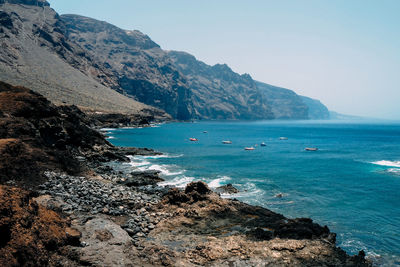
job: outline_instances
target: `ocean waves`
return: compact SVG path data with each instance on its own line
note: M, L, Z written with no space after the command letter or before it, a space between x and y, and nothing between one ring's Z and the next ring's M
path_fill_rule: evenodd
M188 171L174 164L169 164L162 162L168 159L174 159L182 157L182 154L161 154L163 155L141 156L129 156L130 160L129 164L134 171L145 171L152 170L159 171L161 176L165 181L158 183L161 186L170 186L179 188L183 188L191 182L200 180L206 182L211 189L216 189L219 187L229 184L233 179L230 177L225 175L221 175L206 177L195 177L196 175L187 174ZM226 198L233 198L252 199L257 198L263 194L263 190L259 189L256 185L256 183L248 182L243 184L239 183L232 184L239 190L239 193L231 194L222 192L221 197Z
M370 162L373 164L382 166L393 167L400 168L400 161L393 161L383 160L379 160L381 161Z
M387 168L383 170L385 171L384 172L391 175L396 175L400 176L400 161L395 161L382 160L373 162L370 163L378 166L385 167Z

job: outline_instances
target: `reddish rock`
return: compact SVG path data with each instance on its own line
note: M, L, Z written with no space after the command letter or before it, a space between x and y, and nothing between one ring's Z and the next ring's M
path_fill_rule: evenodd
M31 193L22 189L5 186L0 186L0 262L0 266L54 266L59 259L58 250L64 246L70 244L70 239L67 233L68 222L53 211L44 208L33 201ZM73 235L79 235L76 231Z

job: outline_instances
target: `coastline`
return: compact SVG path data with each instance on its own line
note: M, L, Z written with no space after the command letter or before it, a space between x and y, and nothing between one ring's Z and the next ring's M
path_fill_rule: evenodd
M371 266L371 262L365 259L364 251L352 257L336 246L334 233L306 218L288 219L282 215L261 207L248 205L237 200L223 199L203 182L191 182L184 190L157 186L160 179L158 172L142 172L120 167L130 162L129 156L153 156L161 153L145 148L117 147L105 140L103 135L92 128L86 116L78 108L65 106L57 107L40 95L22 87L0 84L0 128L1 132L0 147L1 156L0 167L0 205L2 212L0 218L0 231L6 238L2 241L0 249L0 265L9 266L41 265L62 266L245 266L269 265L274 266Z
M184 190L160 186L155 183L132 186L124 184L127 173L123 173L116 162L113 169L110 164L102 164L96 168L96 175L90 178L69 176L50 172L46 174L50 181L41 186L40 196L35 201L48 208L58 207L58 210L68 214L72 222L71 226L82 233L81 246L73 249L86 262L96 266L105 261L109 265L126 265L137 263L143 264L175 266L227 266L233 263L237 266L253 266L264 264L289 266L293 265L308 266L370 266L363 252L355 256L349 256L342 250L335 246L335 234L306 218L290 219L264 208L248 205L237 200L223 199L203 182L192 182ZM101 230L105 226L114 238L128 238L132 241L115 247L113 239L101 241L101 252L98 240L94 240L89 234ZM152 155L160 155L157 151L152 154L147 148L143 154L139 149L139 154ZM111 248L123 251L130 250L128 254L116 254Z

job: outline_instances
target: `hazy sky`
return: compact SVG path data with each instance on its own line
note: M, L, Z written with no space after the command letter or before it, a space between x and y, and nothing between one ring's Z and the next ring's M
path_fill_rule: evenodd
M148 35L164 49L186 51L208 64L226 63L235 71L241 73L249 73L254 79L275 85L293 89L299 94L319 99L330 109L341 113L395 119L400 119L400 0L266 0L204 0L198 1L176 0L50 0L51 6L60 14L80 14L109 22L125 29L137 29Z

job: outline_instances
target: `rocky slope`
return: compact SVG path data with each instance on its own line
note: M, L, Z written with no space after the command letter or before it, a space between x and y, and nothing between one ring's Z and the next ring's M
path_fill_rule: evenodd
M97 61L102 62L115 74L115 78L118 82L120 86L125 92L141 102L163 109L177 119L186 120L190 118L192 110L190 98L190 93L185 79L176 69L172 64L167 54L155 43L147 36L138 31L127 31L119 28L108 23L81 16L73 15L63 15L61 17L67 28L67 38L72 41L77 43L89 51Z
M28 86L58 104L72 104L77 105L84 109L109 112L132 113L151 112L155 109L116 92L121 91L118 82L104 64L95 61L86 51L73 42L66 39L65 32L65 26L59 18L57 13L51 9L46 1L22 0L8 0L0 2L0 37L1 41L0 58L0 80L16 85Z
M0 153L2 158L0 162L0 183L11 181L16 184L26 187L35 187L46 179L43 175L44 171L48 169L63 171L73 174L85 173L89 170L88 165L92 162L114 159L129 160L105 140L102 134L88 127L88 125L99 125L103 123L81 112L76 106L64 106L58 107L52 104L45 98L37 93L23 87L14 87L0 81ZM149 118L138 118L138 123Z
M186 76L193 94L192 100L195 111L195 117L205 119L273 119L274 117L270 107L253 80L248 74L240 75L234 72L225 64L219 64L210 66L198 60L193 56L184 52L171 51L167 53L173 61L175 66Z

